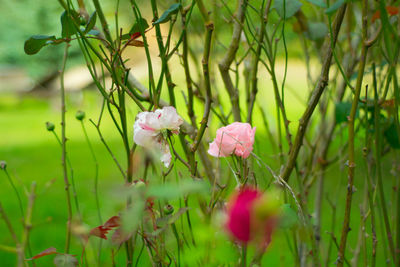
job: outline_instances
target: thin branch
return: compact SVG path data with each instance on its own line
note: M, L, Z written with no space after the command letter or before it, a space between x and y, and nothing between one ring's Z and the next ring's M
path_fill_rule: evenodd
M333 27L333 37L332 35L333 42L328 48L324 61L319 79L310 99L306 109L303 114L300 120L294 143L289 153L289 157L287 162L281 173L282 180L288 181L291 173L296 163L297 157L300 149L302 145L304 136L309 122L312 115L319 101L319 100L327 85L329 80L329 73L333 52L341 26L344 16L346 10L347 4L344 4L337 12ZM328 37L326 41L330 42L331 39Z

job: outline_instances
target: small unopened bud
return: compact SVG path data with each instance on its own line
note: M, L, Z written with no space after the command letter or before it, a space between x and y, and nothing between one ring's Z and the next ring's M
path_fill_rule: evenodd
M48 131L54 131L55 127L55 125L51 122L46 122L46 127Z
M80 24L80 25L84 26L85 24L86 26L87 22L85 18L81 16L80 18L79 16Z
M172 205L168 204L169 205L165 205L164 208L164 213L167 215L169 215L173 213L174 211L174 209Z
M5 170L7 166L7 162L5 161L0 161L0 168L3 170Z
M77 112L75 116L77 120L82 121L85 117L85 112L80 110L78 111Z
M134 182L133 186L135 187L133 188L140 189L145 188L146 186L146 185L143 181L139 180L135 182Z

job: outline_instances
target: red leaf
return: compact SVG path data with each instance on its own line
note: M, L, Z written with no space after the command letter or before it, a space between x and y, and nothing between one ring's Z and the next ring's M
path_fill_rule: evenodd
M391 16L395 15L399 13L399 8L394 6L386 6L386 10L389 15ZM381 17L380 10L377 10L373 15L371 21L373 22Z
M137 33L133 33L130 38L130 40L134 40L141 36L140 32L135 32Z
M131 46L140 47L144 47L144 42L139 40L132 40L128 42L128 45Z
M89 236L96 236L103 239L107 239L107 235L109 231L116 227L120 226L120 217L118 216L114 216L107 220L104 224L94 228L90 231Z
M51 247L47 249L32 257L33 258L25 259L28 260L32 260L37 259L41 257L54 254L58 254L58 253L54 247Z
M103 226L107 228L112 228L120 226L120 217L118 216L115 216L111 217L106 223L105 222Z
M107 239L106 234L108 234L109 228L106 228L102 225L99 226L94 228L90 231L89 236L96 236L103 239Z
M397 7L391 6L387 6L386 9L389 15L393 16L394 15L398 14L399 12L399 8Z

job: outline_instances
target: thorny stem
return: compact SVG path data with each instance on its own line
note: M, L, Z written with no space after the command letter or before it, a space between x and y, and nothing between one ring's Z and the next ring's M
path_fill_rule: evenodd
M376 166L377 184L377 188L379 192L381 208L383 215L383 219L387 236L387 240L389 245L390 252L393 259L393 263L396 263L396 256L394 244L387 210L385 198L385 194L383 186L381 164L381 147L382 145L381 140L380 117L380 108L378 104L378 95L377 88L374 88L375 92L375 96L374 100L375 106L375 115L374 113L375 121L375 150Z
M235 121L241 122L240 108L239 97L239 90L234 86L230 75L229 74L229 70L238 50L241 36L243 28L242 25L244 21L248 0L239 0L236 15L236 20L234 20L233 32L231 41L224 57L218 65L225 87L230 97L233 116Z
M261 27L258 38L257 43L257 49L256 49L251 70L251 83L252 83L249 102L248 107L247 117L247 121L251 124L252 120L253 109L258 89L257 80L258 68L258 64L260 59L262 46L263 45L265 30L268 18L268 16L272 0L269 0L266 7L261 19Z
M212 35L214 28L213 22L207 22L206 27L206 36L205 40L203 58L202 63L203 67L203 71L205 82L206 97L205 100L204 112L202 120L200 123L201 125L195 138L193 144L191 148L192 154L196 151L200 143L206 129L210 112L211 106L211 97L212 99L211 90L211 86L209 68L209 60L211 47Z
M189 67L188 54L188 41L187 26L188 28L187 21L187 14L182 12L183 35L182 38L183 50L182 55L183 65L185 73L186 83L188 94L188 115L190 119L193 126L194 127L196 127L196 120L194 111L193 106L194 103L193 86L192 80Z
M311 96L306 109L301 117L295 139L292 148L289 153L289 157L286 164L281 173L282 180L288 181L291 173L296 163L297 158L298 154L303 142L303 140L308 124L318 102L328 83L329 77L329 73L333 52L341 26L344 16L346 10L347 4L344 4L337 12L333 27L333 34L332 39L333 43L329 46L324 59L321 73L319 79L315 88ZM330 38L327 38L327 42L330 42Z
M93 3L94 5L100 20L105 36L111 47L113 46L113 42L107 22L99 1L100 0L93 0Z
M70 186L68 178L67 163L66 164L67 159L66 142L67 141L66 134L66 120L65 116L66 112L65 93L64 80L65 69L68 56L69 43L66 43L65 46L62 68L60 72L60 77L61 99L61 118L62 136L61 140L62 144L62 164L63 172L65 187L67 203L68 218L67 225L66 239L65 248L65 253L69 253L71 234L71 228L72 212L70 192L69 188Z
M33 207L36 196L35 192L36 188L36 182L32 182L31 187L30 193L29 193L27 209L25 218L24 223L24 229L22 234L21 243L21 249L20 256L24 256L25 252L25 250L29 245L29 237L30 231L32 227L32 221ZM22 267L25 260L23 257L20 261Z
M74 199L76 210L80 220L82 221L81 213L80 212L79 203L77 195L77 193L74 181L72 164L71 163L69 159L68 154L66 157L66 161L68 166L70 170L70 177L72 188L72 192ZM62 143L55 131L52 131L61 148L62 148Z
M359 101L364 73L365 66L366 64L368 47L363 43L362 46L361 56L359 64L359 69L355 88L355 92L351 108L350 114L348 118L348 138L349 142L348 149L348 180L346 202L344 220L342 229L339 249L338 256L338 267L342 267L346 248L347 237L350 230L350 217L352 201L352 197L354 192L354 172L356 164L355 163L355 131L354 129L358 103ZM362 39L365 40L367 39L367 2L368 1L364 0L362 4L363 5L362 14Z

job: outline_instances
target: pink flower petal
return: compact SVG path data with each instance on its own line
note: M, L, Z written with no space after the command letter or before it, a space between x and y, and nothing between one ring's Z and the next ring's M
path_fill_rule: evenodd
M233 153L240 157L247 158L251 153L253 149L254 139L256 128L251 128L251 125L247 123L235 122L225 127L223 127L217 130L216 138L214 140L210 145L208 153L213 156L218 157L224 157L228 156Z

